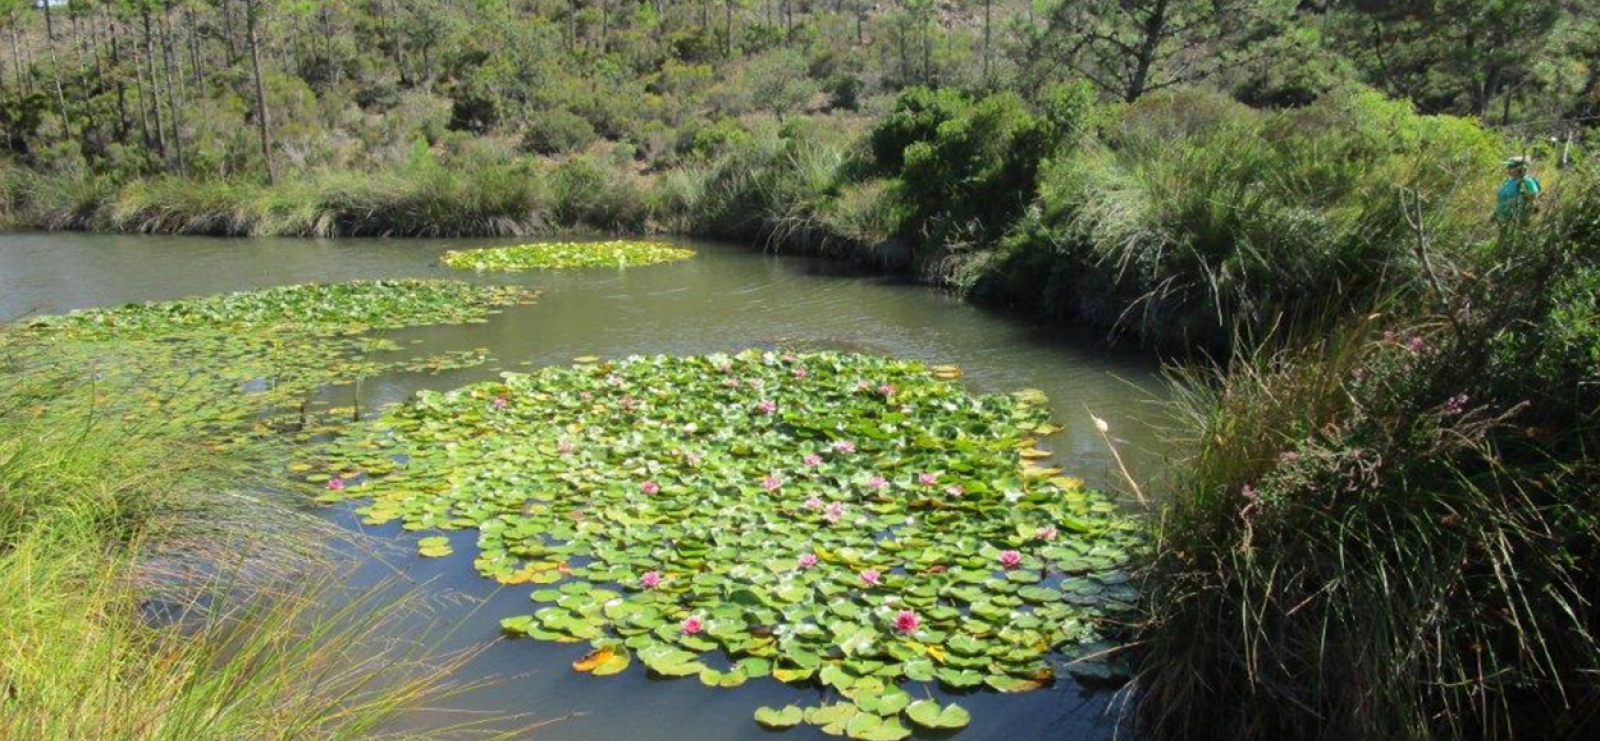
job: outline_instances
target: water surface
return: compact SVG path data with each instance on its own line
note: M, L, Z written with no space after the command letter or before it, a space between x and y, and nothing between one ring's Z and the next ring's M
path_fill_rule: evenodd
M0 322L37 314L316 281L409 277L435 277L528 284L546 289L538 304L508 309L485 324L407 329L389 334L415 354L483 348L496 359L482 366L434 375L400 373L328 392L329 400L369 411L425 388L446 389L494 377L498 372L564 363L583 355L694 354L790 344L878 353L962 366L968 386L985 393L1037 387L1049 394L1055 419L1066 430L1045 442L1069 474L1114 487L1121 477L1089 413L1107 419L1131 468L1141 476L1155 474L1163 447L1147 424L1159 390L1154 363L1141 353L1109 349L1097 334L1043 326L977 309L935 289L856 272L828 261L763 254L740 247L681 240L701 253L691 261L635 268L477 275L443 268L436 259L446 249L512 243L507 240L355 240L225 239L68 234L0 233ZM749 717L758 705L817 704L823 693L762 679L732 690L705 688L694 680L651 681L638 665L618 677L581 676L567 667L586 647L521 640L493 643L462 671L461 682L496 676L499 681L455 700L460 709L565 719L537 731L540 740L770 739ZM440 608L429 621L407 626L447 650L495 642L500 618L531 612L530 586L498 587L472 570L474 531L453 533L456 556L421 560L409 555L416 536L393 525L366 531L401 542L403 551L369 561L349 577L355 586L397 580ZM1103 718L1112 694L1085 690L1064 679L1049 689L1017 696L980 692L959 698L974 717L960 741L1001 741L1109 739L1115 730ZM325 515L348 529L362 529L347 509L335 509ZM818 730L802 727L785 733L784 739L825 738Z

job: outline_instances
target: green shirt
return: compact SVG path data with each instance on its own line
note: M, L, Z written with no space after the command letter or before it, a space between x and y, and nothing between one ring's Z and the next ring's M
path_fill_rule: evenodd
M1498 188L1495 215L1496 219L1504 221L1525 216L1530 197L1541 192L1541 187L1537 179L1530 176L1524 176L1520 178L1509 178Z

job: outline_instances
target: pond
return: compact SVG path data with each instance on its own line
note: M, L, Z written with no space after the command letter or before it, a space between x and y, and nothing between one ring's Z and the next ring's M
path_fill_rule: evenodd
M1141 353L1109 348L1098 335L1033 324L974 308L943 292L819 260L771 255L732 245L675 240L699 253L691 260L637 268L478 274L445 268L438 259L448 250L514 243L507 240L238 240L69 234L0 234L0 321L86 308L304 283L403 277L444 278L535 286L545 290L537 303L509 308L482 324L410 328L385 334L415 354L487 349L493 362L434 374L399 372L327 393L329 402L370 411L408 398L421 389L449 389L497 377L500 372L568 364L578 356L691 355L790 346L872 353L961 366L967 387L984 393L1036 388L1048 394L1052 419L1065 429L1044 442L1056 453L1053 463L1094 485L1115 486L1120 474L1089 414L1107 419L1130 468L1147 478L1161 465L1162 444L1147 424L1160 388L1153 361ZM740 739L772 736L750 720L757 706L816 705L821 693L761 678L734 689L710 689L693 680L653 681L637 666L613 678L580 675L568 667L587 647L519 639L493 643L463 670L460 682L497 678L455 700L457 708L524 715L520 720L563 719L536 732L542 739ZM498 639L501 618L529 613L529 586L499 586L473 568L475 531L452 532L454 556L423 560L413 556L415 533L402 533L398 524L369 528L344 505L322 511L341 526L405 543L400 550L369 561L351 575L353 586L397 582L443 608L412 628L446 649L482 646ZM973 718L962 739L1109 739L1115 730L1102 718L1113 694L1081 688L1064 676L1051 688L1023 694L972 693L959 698ZM819 730L805 725L783 733L791 739L823 738Z

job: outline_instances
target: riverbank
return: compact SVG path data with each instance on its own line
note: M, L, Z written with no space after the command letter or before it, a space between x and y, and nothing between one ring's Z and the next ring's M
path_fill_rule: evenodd
M372 173L308 171L272 184L165 177L127 181L8 170L3 179L6 222L28 228L248 236L536 236L556 232L673 233L743 241L767 249L851 259L949 288L983 304L1094 326L1146 344L1217 349L1295 324L1321 324L1329 314L1420 287L1424 275L1413 249L1419 229L1436 250L1456 250L1491 233L1487 216L1505 141L1465 119L1413 115L1407 106L1359 89L1340 90L1301 110L1258 111L1213 94L1191 91L1151 96L1131 106L1102 106L1084 87L1064 86L1033 106L1008 93L985 97L913 89L876 124L830 117L754 120L698 157L661 170L640 171L628 156L603 148L565 159L530 158L485 142L446 150L416 149L406 166Z

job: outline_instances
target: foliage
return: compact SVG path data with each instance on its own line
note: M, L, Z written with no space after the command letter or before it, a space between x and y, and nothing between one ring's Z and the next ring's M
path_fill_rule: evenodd
M1140 718L1155 737L1322 738L1348 733L1368 737L1583 738L1595 731L1600 618L1591 603L1600 548L1600 520L1593 515L1596 388L1596 261L1600 256L1596 185L1583 179L1529 231L1507 231L1483 249L1437 264L1438 292L1421 313L1350 320L1341 332L1300 349L1242 358L1216 378L1190 375L1181 407L1195 450L1163 512L1148 589L1150 643L1143 659ZM1245 694L1260 698L1248 704L1218 702Z
M1047 90L1040 114L1032 114L1019 96L1001 93L975 100L955 92L912 89L897 99L896 107L872 133L872 146L879 167L898 177L906 222L917 230L936 218L944 229L970 235L981 243L992 241L1034 197L1038 167L1063 149L1089 122L1094 100L1086 85Z
M442 263L457 269L504 271L520 271L534 269L562 269L586 267L629 267L689 259L695 254L693 250L678 248L659 242L606 241L602 242L558 242L446 252L441 258Z
M28 372L88 376L97 381L78 390L109 419L139 420L162 435L208 434L214 448L255 442L276 431L306 437L331 429L357 412L307 404L309 394L329 384L346 384L394 370L428 372L477 364L486 358L472 350L427 357L377 359L376 353L400 349L395 343L366 334L375 330L439 323L476 322L499 307L532 301L538 292L519 287L478 286L446 281L401 280L283 287L252 292L35 317L0 338L10 360Z
M197 427L166 424L182 413L167 407L155 415L136 391L163 384L165 394L246 396L237 385L220 390L175 374L86 367L66 333L108 333L109 321L48 333L9 327L0 343L0 503L0 737L66 741L91 737L144 741L307 738L328 741L369 738L372 731L451 697L450 676L471 654L439 654L424 643L385 643L400 624L417 616L410 604L385 589L350 595L322 586L337 575L329 565L311 559L312 541L326 536L302 511L258 496L250 457L217 455L214 436ZM187 357L181 370L192 374L195 360ZM449 723L455 731L476 724Z
M322 478L334 482L322 500L362 499L367 523L402 521L407 530L474 528L478 531L478 570L504 583L546 585L531 596L546 607L502 622L508 632L549 641L590 643L594 651L573 668L609 675L637 661L659 676L696 676L708 686L733 687L755 677L833 688L850 702L807 710L806 722L873 738L904 738L899 714L928 727L959 727L967 716L957 707L912 706L902 681L1019 693L1051 682L1050 650L1096 639L1102 622L1134 598L1122 568L1135 541L1134 527L1108 498L1040 464L1037 437L1056 431L1044 418L1037 392L974 397L952 382L959 370L865 356L749 352L734 356L656 357L554 368L444 393L426 392L331 447ZM794 724L793 710L757 714L768 725Z
M1469 122L1443 117L1423 117L1369 92L1357 89L1336 92L1303 109L1274 113L1255 112L1211 95L1152 96L1127 109L1103 141L1052 161L1041 176L1039 212L1007 240L998 279L1022 281L997 288L1016 296L1042 296L1053 312L1085 317L1150 341L1222 346L1241 334L1248 339L1291 326L1323 322L1343 305L1364 306L1393 291L1420 288L1423 268L1413 254L1420 230L1431 244L1459 250L1489 229L1486 215L1500 146L1497 138Z

